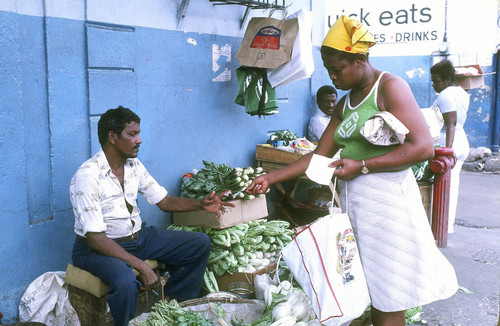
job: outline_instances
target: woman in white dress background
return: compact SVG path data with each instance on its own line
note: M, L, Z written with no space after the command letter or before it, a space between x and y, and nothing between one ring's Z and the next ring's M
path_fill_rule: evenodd
M430 68L432 85L435 91L439 94L432 106L438 106L443 115L444 123L444 128L441 133L439 145L452 148L457 161L451 171L448 233L453 233L458 197L460 173L463 164L469 153L469 144L463 127L465 123L469 106L469 94L461 87L454 84L455 69L452 63L447 60L442 60Z

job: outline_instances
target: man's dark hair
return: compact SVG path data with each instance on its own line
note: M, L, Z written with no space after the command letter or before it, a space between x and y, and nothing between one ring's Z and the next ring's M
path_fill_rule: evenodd
M98 122L98 134L99 142L102 146L106 144L109 133L111 131L115 132L121 138L121 134L124 129L126 124L132 122L132 121L140 124L140 117L133 112L129 109L122 106L118 106L120 107L114 109L110 109L103 114L100 118Z
M368 61L368 53L351 53L338 50L330 47L325 46L321 46L321 54L324 55L330 55L338 57L338 59L343 59L347 60L350 64L352 64L359 58L363 56L364 60Z
M453 65L450 61L446 60L443 60L433 65L430 70L431 74L431 75L435 75L439 76L441 80L446 81L448 78L453 84L455 77L455 69Z
M338 96L337 91L334 87L327 85L325 85L321 87L317 90L316 97L317 101L321 99L323 96L328 95L334 94Z

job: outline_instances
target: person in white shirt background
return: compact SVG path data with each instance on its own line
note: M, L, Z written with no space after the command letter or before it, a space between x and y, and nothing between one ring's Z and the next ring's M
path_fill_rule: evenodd
M316 94L316 102L318 106L317 113L311 117L308 128L308 140L314 142L318 142L331 119L331 115L335 106L337 102L337 92L335 88L331 86L326 85L319 88Z
M439 94L432 106L438 106L443 115L444 123L444 127L440 135L439 145L452 148L456 159L455 165L451 171L448 233L454 233L454 226L458 196L460 172L463 164L469 153L469 145L466 134L463 128L467 117L467 113L469 106L469 94L460 86L454 85L455 69L452 63L447 60L442 60L430 68L432 85L435 91Z

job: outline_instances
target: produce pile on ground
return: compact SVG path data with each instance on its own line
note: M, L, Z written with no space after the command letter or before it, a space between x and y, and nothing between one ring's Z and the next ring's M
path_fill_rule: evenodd
M244 190L250 185L253 179L265 173L261 167L253 168L249 166L244 168L238 167L232 167L226 164L218 164L203 160L204 168L199 171L193 169L193 173L189 173L183 178L180 195L182 197L196 199L201 199L209 195L214 191L218 194L224 191L231 191L230 195L224 197L223 200L244 199L254 199L255 196L247 194Z
M300 287L295 286L287 280L285 280L276 285L270 284L266 287L264 297L266 308L261 318L253 322L251 326L319 326L321 325L313 309L311 301Z
M170 225L167 229L174 230L193 231L206 233L211 240L211 251L205 274L204 283L205 289L210 292L217 292L219 290L215 276L220 276L226 273L233 274L237 271L251 273L257 270L268 266L276 261L282 248L289 243L294 235L294 231L289 228L290 226L289 222L281 220L275 220L260 219L243 223L222 230L196 226L186 226Z

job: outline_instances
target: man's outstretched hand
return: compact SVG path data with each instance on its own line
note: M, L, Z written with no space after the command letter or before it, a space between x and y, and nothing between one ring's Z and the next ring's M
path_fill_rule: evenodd
M229 193L229 191L225 191L221 193L217 196L214 190L210 195L202 199L202 201L203 209L208 212L214 213L217 215L214 217L218 218L225 212L225 208L228 207L235 207L234 203L226 202L222 201L222 198Z

